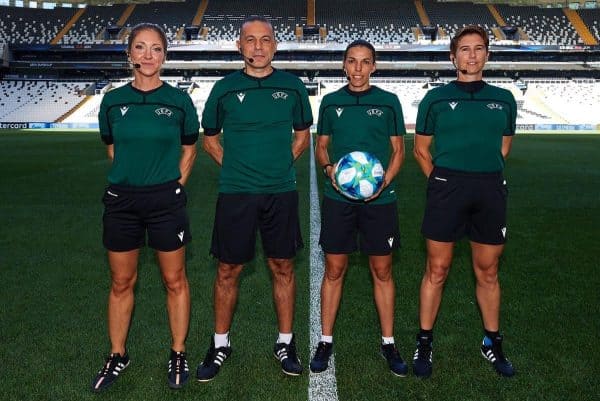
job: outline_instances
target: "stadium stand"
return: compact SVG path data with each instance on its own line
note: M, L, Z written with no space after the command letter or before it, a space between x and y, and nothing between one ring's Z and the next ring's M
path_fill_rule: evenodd
M404 43L414 42L415 39L411 28L420 24L419 17L412 1L373 0L368 2L357 0L333 0L331 1L317 1L316 6L316 22L327 29L327 40L342 43L348 43L357 39L365 39L375 44Z
M170 41L177 39L177 35L180 29L191 24L201 0L187 0L183 2L154 2L146 4L137 4L133 12L127 20L125 26L130 28L141 22L151 22L163 27Z
M530 40L540 44L555 45L574 45L581 44L582 41L577 32L571 25L561 9L554 8L548 9L532 6L519 6L497 5L498 10L508 24L522 28L528 36Z
M581 9L577 11L580 16L594 36L596 40L600 41L600 9Z
M2 6L0 10L4 15L0 18L0 42L15 44L42 44L49 43L57 34L64 25L75 13L76 9L63 8L47 9L39 9L16 7Z
M423 2L424 7L428 15L432 25L436 25L442 29L446 36L452 37L459 29L468 24L476 24L480 25L486 29L490 38L495 38L491 28L498 25L485 5L465 2L456 2L451 3L447 2L441 3L429 0Z
M244 18L251 15L258 15L266 17L272 22L276 35L277 41L291 41L295 40L295 27L300 26L306 23L306 17L307 13L305 1L283 0L267 2L262 2L268 4L261 4L261 12L251 11L257 9L249 6L256 3L246 0L213 0L209 2L202 21L202 26L208 30L207 39L211 41L235 41L239 36L239 29Z
M29 122L33 121L48 122L55 121L79 104L85 97L83 91L91 84L84 82L32 81L28 80L17 81L2 80L0 84L0 121Z
M126 6L122 4L109 6L87 6L84 14L67 33L61 40L60 43L65 44L90 43L96 43L104 40L103 33L107 25L115 25Z

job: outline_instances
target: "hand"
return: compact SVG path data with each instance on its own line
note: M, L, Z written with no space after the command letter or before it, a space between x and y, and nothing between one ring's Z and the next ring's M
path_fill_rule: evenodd
M330 167L327 167L326 172L327 170L328 176L328 177L333 187L337 192L342 193L337 185L335 177L335 173L337 162Z
M378 198L383 191L389 184L390 183L386 182L385 172L384 172L382 185L381 186L378 191L374 193L371 197L365 199L364 202L366 203Z

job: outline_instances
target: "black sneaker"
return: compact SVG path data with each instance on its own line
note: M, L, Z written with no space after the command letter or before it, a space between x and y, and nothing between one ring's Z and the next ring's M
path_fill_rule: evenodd
M170 359L168 365L168 381L169 387L173 389L177 389L181 388L185 385L189 378L189 370L188 363L186 359L186 352L177 352L171 349Z
M490 362L491 362L497 373L506 377L512 377L515 373L512 363L507 359L505 357L502 350L502 344L503 336L499 335L491 340L485 335L481 347L481 354Z
M408 367L404 360L401 357L394 343L389 344L382 344L380 350L381 350L381 354L386 360L388 364L390 371L397 376L402 377L406 377L408 372Z
M285 374L293 376L297 376L301 374L303 369L297 356L296 349L295 340L295 336L293 336L290 344L282 343L276 343L274 347L274 356L280 361L282 370Z
M115 382L121 372L128 366L130 361L130 360L126 351L124 356L122 356L118 353L113 353L108 356L105 364L102 369L98 372L91 385L92 391L97 392L103 391Z
M417 335L417 347L414 354L413 363L413 372L417 377L424 378L431 376L432 372L432 338L424 336Z
M198 381L203 382L211 381L218 373L223 362L229 357L232 352L232 347L227 346L215 348L214 342L214 338L211 338L211 344L203 362L198 366L196 376Z
M328 342L321 341L319 342L314 356L311 361L309 365L310 369L313 373L319 373L325 371L328 367L329 358L332 354L333 348L333 344Z

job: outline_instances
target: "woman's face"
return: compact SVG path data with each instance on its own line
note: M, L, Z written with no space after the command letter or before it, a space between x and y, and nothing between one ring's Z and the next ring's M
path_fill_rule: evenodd
M138 32L132 42L129 56L132 64L139 65L139 68L134 68L136 72L146 76L152 76L158 74L165 60L166 50L163 45L160 34L155 31L150 29L145 29Z
M482 72L488 58L488 52L486 48L485 43L482 37L475 33L467 34L460 38L454 55L450 56L458 72L459 80L472 81L482 79Z
M348 49L343 65L345 73L349 81L349 88L354 91L364 91L370 87L370 75L376 70L375 61L372 52L368 47L362 46L355 46Z

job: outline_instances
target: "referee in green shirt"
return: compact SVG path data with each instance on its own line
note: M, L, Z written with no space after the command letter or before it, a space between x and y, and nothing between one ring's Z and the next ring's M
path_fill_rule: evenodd
M202 118L204 133L203 147L221 168L219 186L211 248L211 254L219 260L214 289L215 332L204 361L197 368L197 379L202 382L210 381L216 376L222 364L231 353L229 332L237 299L239 277L244 264L253 259L257 232L259 230L264 251L273 279L273 296L279 327L279 334L274 347L274 355L280 362L284 373L295 376L302 372L293 334L293 321L295 297L295 281L293 259L302 242L300 231L294 162L308 146L312 115L307 92L302 82L293 75L275 69L270 65L276 50L273 28L269 21L261 17L250 17L243 22L237 44L244 61L244 69L233 73L216 83L207 99Z
M404 160L404 141L405 129L402 110L397 96L370 84L370 76L376 69L376 51L368 41L356 40L348 45L344 54L343 68L348 84L337 91L325 96L321 102L317 133L316 158L326 177L322 209L320 238L319 242L325 254L325 270L321 287L321 317L322 335L310 364L311 372L322 372L328 368L328 362L333 350L333 329L342 293L343 280L348 267L348 255L358 250L369 256L369 266L373 282L373 291L381 329L381 339L380 350L391 372L398 376L406 376L408 368L396 348L393 335L395 296L395 288L392 271L392 254L400 245L396 190L394 180ZM335 162L351 151L365 151L371 153L381 161L385 170L383 186L377 193L365 201L353 201L343 196L337 189L334 176Z
M450 43L450 58L457 71L458 78L444 86L430 90L419 105L415 134L414 155L423 172L428 178L426 207L422 225L422 232L426 239L427 259L420 290L420 331L417 335L417 348L414 356L413 371L417 377L429 377L432 372L433 328L441 301L444 284L452 262L454 243L465 236L470 240L473 268L476 279L476 296L483 321L484 335L480 353L491 362L497 372L504 376L513 376L514 368L502 352L502 337L499 333L500 289L498 278L498 267L507 234L506 224L507 186L502 173L515 131L517 109L513 95L510 91L487 84L482 80L483 70L489 55L489 42L487 34L481 27L472 25L461 28Z
M109 157L112 163L108 177L109 185L104 193L103 242L107 248L112 280L108 303L108 328L111 345L111 350L105 364L92 382L92 391L102 391L112 384L129 364L126 342L134 305L134 288L136 284L139 252L147 236L149 246L155 249L167 295L167 308L172 338L171 351L168 367L168 383L171 388L181 388L189 378L189 371L186 359L185 344L189 323L190 297L185 268L185 246L191 239L186 208L186 194L183 186L189 177L196 154L195 144L199 134L198 116L190 97L184 92L165 83L158 76L165 59L167 47L167 36L157 25L145 23L133 27L128 40L128 57L133 69L133 82L109 92L103 98L98 116L101 138L106 143Z

